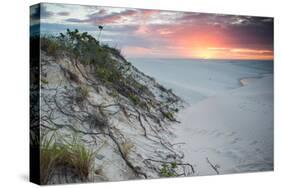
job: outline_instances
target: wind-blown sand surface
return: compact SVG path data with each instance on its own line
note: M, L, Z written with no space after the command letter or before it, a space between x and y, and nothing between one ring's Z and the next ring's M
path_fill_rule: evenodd
M273 81L273 75L268 75L259 79L255 79L248 80L247 85L226 92L220 95L210 97L192 106L185 109L181 114L179 118L182 123L175 130L176 136L175 143L180 143L179 146L185 154L185 158L193 164L197 175L201 175L216 174L214 167L221 173L230 173L256 171L264 171L273 169Z
M166 86L172 88L187 104L185 109L181 110L178 119L182 123L173 125L175 135L173 141L185 155L185 160L193 164L197 175L201 175L216 174L215 168L221 174L269 170L273 170L273 62L267 61L239 61L193 60L150 60L141 59L133 61L143 72L153 75L156 79Z

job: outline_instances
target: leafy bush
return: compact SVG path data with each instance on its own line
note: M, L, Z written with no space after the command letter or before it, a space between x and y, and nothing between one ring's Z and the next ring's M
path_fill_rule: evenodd
M177 165L174 161L173 163L168 163L170 164L166 163L162 164L162 166L160 170L160 175L164 177L172 177L177 176L177 174L175 170L177 169Z
M102 47L107 51L114 55L115 56L121 58L123 60L125 60L121 53L121 50L116 48L113 48L107 45L103 45Z

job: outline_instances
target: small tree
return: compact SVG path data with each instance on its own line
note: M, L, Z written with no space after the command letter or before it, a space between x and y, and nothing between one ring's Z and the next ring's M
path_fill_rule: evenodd
M103 30L103 26L101 25L98 26L99 31L98 40L100 40L101 31Z

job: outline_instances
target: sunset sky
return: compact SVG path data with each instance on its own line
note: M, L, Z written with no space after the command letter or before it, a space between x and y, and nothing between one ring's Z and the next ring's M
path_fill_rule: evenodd
M88 6L57 4L41 4L41 14L38 13L39 8L35 7L31 9L32 28L37 28L39 21L39 15L41 15L41 31L46 34L57 34L64 31L68 28L73 29L77 28L81 31L86 31L97 37L98 35L98 25L103 25L104 29L101 35L101 42L120 49L126 57L159 58L186 58L221 59L273 59L273 18L259 17L241 16L217 14L209 14L186 12L165 11L137 9L119 8Z

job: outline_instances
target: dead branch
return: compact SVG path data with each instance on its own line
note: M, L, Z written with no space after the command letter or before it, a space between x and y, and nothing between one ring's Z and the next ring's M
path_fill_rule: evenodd
M219 174L218 168L210 162L208 158L206 158L207 163L208 163L217 174Z

